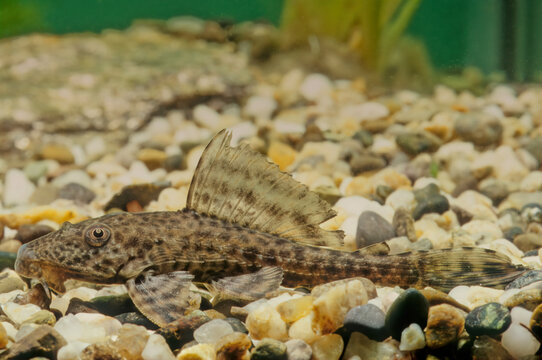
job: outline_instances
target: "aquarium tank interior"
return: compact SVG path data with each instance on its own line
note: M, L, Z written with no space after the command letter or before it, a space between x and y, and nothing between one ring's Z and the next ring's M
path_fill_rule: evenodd
M542 2L537 0L236 0L224 1L0 0L0 359L271 359L537 359L542 353Z

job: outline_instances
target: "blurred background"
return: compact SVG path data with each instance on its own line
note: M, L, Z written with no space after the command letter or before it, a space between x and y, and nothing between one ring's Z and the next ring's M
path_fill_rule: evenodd
M59 34L85 32L99 32L105 29L126 29L135 19L167 19L177 16L193 16L204 19L220 21L222 25L250 21L269 23L279 27L291 43L300 44L310 41L311 36L333 37L348 44L352 48L358 48L367 68L400 75L401 69L390 70L394 60L389 48L402 48L403 57L409 57L419 72L430 71L422 68L430 66L449 75L463 75L462 79L452 77L441 80L453 87L469 86L487 76L496 81L540 81L542 64L542 2L535 0L433 0L429 1L411 0L371 0L359 1L339 0L331 2L323 0L279 0L225 1L217 0L199 1L162 0L158 2L123 0L92 0L81 2L66 0L0 0L0 38L36 32Z

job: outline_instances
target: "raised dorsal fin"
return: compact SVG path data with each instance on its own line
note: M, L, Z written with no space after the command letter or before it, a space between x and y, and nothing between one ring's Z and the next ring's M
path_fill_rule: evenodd
M320 228L319 224L336 215L327 202L321 200L317 194L312 192L304 185L294 180L289 174L281 172L277 165L269 162L261 155L246 145L230 148L231 134L223 129L208 144L199 161L188 192L187 207L199 213L217 217L219 219L257 230L293 240L315 245L323 245L336 247L342 244L343 235L342 231L327 231Z

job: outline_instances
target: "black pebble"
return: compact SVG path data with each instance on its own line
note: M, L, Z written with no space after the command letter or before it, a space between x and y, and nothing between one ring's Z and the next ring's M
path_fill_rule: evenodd
M390 331L392 337L397 340L400 341L402 331L413 323L417 323L422 329L426 327L428 317L429 303L420 291L413 289L408 289L401 293L390 307L386 315L386 325Z

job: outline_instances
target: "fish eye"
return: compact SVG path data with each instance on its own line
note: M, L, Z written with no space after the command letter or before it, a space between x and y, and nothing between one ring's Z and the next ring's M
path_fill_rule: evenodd
M87 229L85 236L85 239L88 244L93 247L99 247L104 245L110 238L111 232L106 226L102 225L94 225Z

